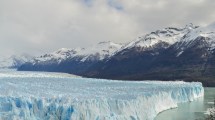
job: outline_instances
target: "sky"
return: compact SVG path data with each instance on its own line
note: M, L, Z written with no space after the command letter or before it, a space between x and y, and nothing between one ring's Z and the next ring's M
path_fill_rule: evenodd
M215 21L215 0L0 0L0 56L25 53L33 55L38 55L51 52L61 48L67 48L88 47L102 41L112 41L118 43L125 43L133 40L139 36L141 36L149 32L168 27L182 27L190 23L201 26L204 26Z

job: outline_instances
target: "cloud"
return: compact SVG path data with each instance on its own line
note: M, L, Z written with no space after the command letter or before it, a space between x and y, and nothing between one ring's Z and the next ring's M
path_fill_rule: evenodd
M85 47L96 43L102 41L127 42L132 40L138 36L154 30L169 26L183 26L188 23L193 23L199 25L205 25L215 21L215 16L214 12L215 1L211 0L164 0L97 0L0 0L0 55L5 54L14 54L23 53L40 54L46 52L50 52L59 48L64 47L74 48L77 47Z

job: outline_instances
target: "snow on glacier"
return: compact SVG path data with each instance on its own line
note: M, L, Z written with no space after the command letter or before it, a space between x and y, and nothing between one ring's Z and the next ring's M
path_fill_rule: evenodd
M172 82L146 81L137 82L127 81L115 81L99 79L95 79L83 78L66 74L31 72L0 72L0 119L7 120L55 120L128 120L153 120L158 113L168 109L177 107L177 103L192 101L199 97L203 96L204 90L201 83L196 82L188 83L182 81Z

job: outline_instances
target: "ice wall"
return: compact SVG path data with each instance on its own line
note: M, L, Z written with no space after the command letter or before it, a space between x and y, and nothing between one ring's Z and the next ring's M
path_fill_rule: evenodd
M57 78L56 76L52 77L44 77L47 73L39 77L35 74L27 73L22 74L16 73L20 75L19 77L11 76L7 72L7 75L0 75L0 119L7 120L73 120L153 120L158 113L164 110L176 107L178 103L183 102L192 101L199 97L203 96L204 90L201 83L196 82L188 83L180 81L176 82L162 82L156 81L134 82L113 81L79 78L74 78L66 76Z

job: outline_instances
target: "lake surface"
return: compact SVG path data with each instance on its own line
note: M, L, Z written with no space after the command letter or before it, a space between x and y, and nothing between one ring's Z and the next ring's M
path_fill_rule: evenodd
M161 113L157 116L155 120L204 120L206 116L205 113L209 107L213 106L213 102L215 97L215 88L205 88L205 94L203 98L199 98L199 99L192 102L182 103L178 105L178 108L168 110Z

